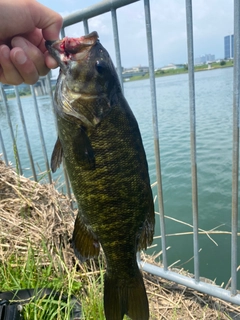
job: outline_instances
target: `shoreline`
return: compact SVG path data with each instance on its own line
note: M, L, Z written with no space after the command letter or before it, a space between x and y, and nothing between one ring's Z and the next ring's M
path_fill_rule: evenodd
M187 74L189 70L185 69L178 69L176 70L171 70L164 72L159 71L155 72L155 78L161 77L172 76L176 75ZM229 68L233 68L233 64L227 64L222 66L219 64L216 65L210 68L196 67L194 68L194 72L209 71L218 69ZM123 79L124 84L125 83L129 82L142 80L149 79L149 73L146 74L142 76L135 76L128 78L125 80ZM31 96L31 93L28 94L20 95L20 98L26 98ZM9 98L7 94L7 100L12 100L16 99L16 96L10 96ZM1 95L0 98L0 102L2 102L3 101Z
M161 73L155 72L155 78L169 76L179 75L188 73L188 70L184 70L180 69L178 70L171 70L167 72ZM209 71L219 69L229 68L233 68L233 65L225 65L223 66L216 66L209 68L196 68L195 67L194 72ZM134 76L125 80L123 80L124 84L126 82L142 80L149 79L149 73L148 73L143 76Z

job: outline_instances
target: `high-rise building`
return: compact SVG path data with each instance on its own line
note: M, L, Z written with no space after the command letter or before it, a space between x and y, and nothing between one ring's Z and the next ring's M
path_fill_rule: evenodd
M200 56L196 58L195 59L195 65L199 65L204 64L206 63L215 61L215 55L213 54L206 54L201 56Z
M224 39L224 58L227 59L233 58L234 54L234 36L233 34L231 35L225 36Z

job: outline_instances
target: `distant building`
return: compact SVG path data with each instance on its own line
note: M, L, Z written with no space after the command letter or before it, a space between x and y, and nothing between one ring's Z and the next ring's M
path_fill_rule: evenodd
M215 61L215 55L213 54L206 54L204 55L203 55L199 57L195 58L194 64L197 65L205 64L211 62Z
M231 35L225 36L224 39L224 57L225 59L229 59L233 58L234 54L234 36L233 34Z
M185 65L183 64L170 64L168 65L163 67L159 70L167 71L165 70L173 70L180 69L184 69Z
M125 73L136 72L145 72L145 73L149 72L149 67L145 66L147 67L141 66L135 66L137 67L127 68L123 68L123 72Z
M122 75L124 79L126 78L130 78L134 76L143 76L147 73L149 72L149 67L139 66L135 67L129 68L124 68L122 74Z

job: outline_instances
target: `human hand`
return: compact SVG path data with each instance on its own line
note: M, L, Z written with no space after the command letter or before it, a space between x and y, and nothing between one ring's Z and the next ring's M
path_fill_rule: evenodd
M4 0L0 0L0 82L10 84L16 85L24 82L30 84L37 82L39 76L46 75L50 68L57 68L57 63L48 53L45 47L45 40L55 40L59 38L59 34L62 24L62 17L57 13L42 5L34 0L20 0L14 1Z

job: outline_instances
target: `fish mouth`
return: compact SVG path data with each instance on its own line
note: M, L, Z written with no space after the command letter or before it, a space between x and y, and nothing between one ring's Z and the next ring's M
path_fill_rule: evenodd
M78 60L82 60L87 54L93 45L97 42L99 37L97 32L95 31L87 35L77 38L65 37L61 40L52 41L46 40L45 45L49 52L57 61L62 69L64 64L66 65L70 60L74 61Z

